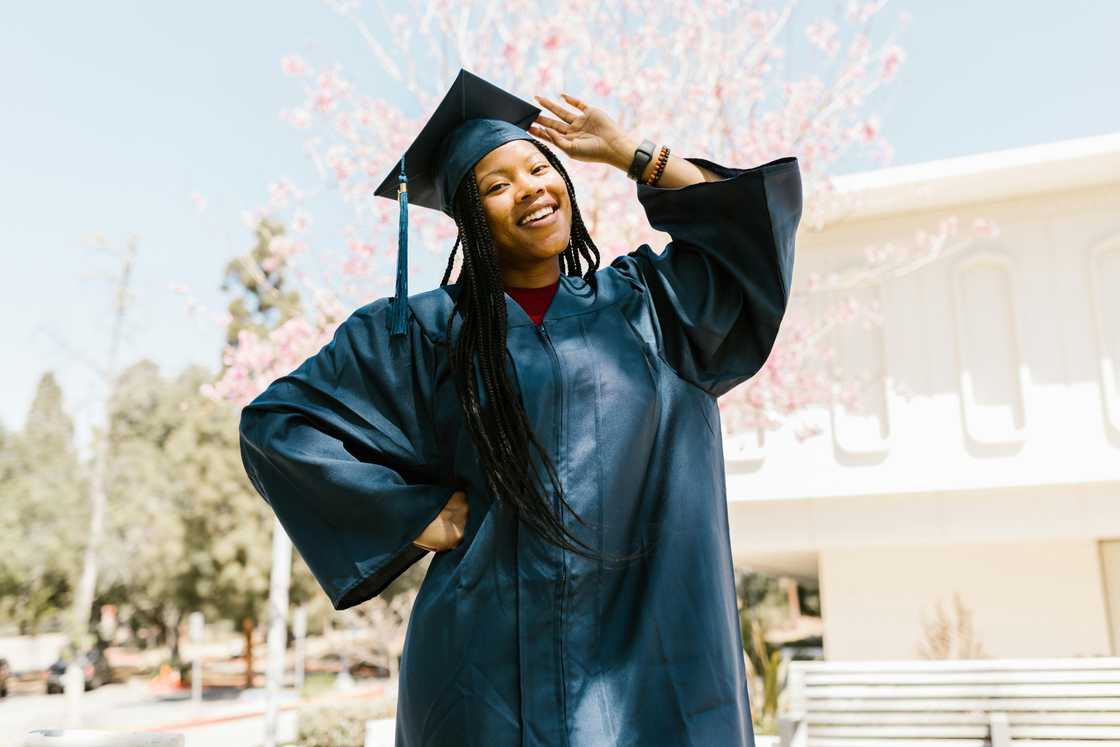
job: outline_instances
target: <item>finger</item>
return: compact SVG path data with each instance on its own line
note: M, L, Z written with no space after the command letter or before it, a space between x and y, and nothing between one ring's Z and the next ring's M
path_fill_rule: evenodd
M558 146L566 153L570 153L573 146L573 141L570 139L564 136L554 132L554 140Z
M566 154L570 152L571 144L570 140L554 130L549 129L537 126L537 129L547 141L557 146Z
M562 92L561 95L568 103L581 111L586 111L587 107L585 103L580 100L570 96Z
M533 134L548 142L556 144L553 136L553 131L538 125L531 125L529 131Z
M536 122L539 124L546 126L562 133L568 133L568 124L544 115L538 115Z
M563 120L570 123L574 119L576 115L568 111L558 104L544 97L538 96L534 97L547 108Z
M531 125L529 130L531 134L535 135L546 142L558 145L557 140L558 133L554 130L538 125Z

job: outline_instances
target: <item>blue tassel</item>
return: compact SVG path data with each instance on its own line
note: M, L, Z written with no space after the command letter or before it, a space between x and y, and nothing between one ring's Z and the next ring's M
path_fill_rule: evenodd
M391 335L404 335L406 331L407 311L408 306L407 275L408 208L407 178L405 171L405 160L402 154L398 190L398 197L400 208L398 248L395 295L391 311Z

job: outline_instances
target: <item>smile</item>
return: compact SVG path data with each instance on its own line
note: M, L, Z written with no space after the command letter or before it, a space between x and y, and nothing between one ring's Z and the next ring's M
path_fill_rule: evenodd
M545 226L555 223L558 219L558 208L554 207L550 208L542 208L524 219L518 224L520 227L533 228ZM535 216L537 220L532 220Z

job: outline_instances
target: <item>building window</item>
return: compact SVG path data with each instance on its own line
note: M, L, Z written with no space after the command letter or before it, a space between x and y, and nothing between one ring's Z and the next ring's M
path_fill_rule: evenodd
M1015 296L1015 277L1010 260L1005 255L987 252L972 256L956 265L953 276L960 394L963 426L968 437L980 444L1014 443L1024 440L1027 423L1026 400L1028 372L1022 356Z
M890 385L882 308L885 295L881 284L849 290L846 295L849 312L831 331L833 396L830 411L831 427L835 449L842 454L871 454L887 452L891 433L888 400Z
M1090 255L1090 283L1092 290L1097 341L1100 353L1100 375L1104 410L1107 421L1115 431L1120 432L1120 291L1120 237L1115 237L1093 249Z

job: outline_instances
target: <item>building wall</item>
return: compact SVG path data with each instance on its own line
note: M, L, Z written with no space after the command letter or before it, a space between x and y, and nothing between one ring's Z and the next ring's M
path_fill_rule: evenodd
M934 233L942 220L954 216L964 237L974 219L994 220L1002 232L955 249L951 239L942 257L902 274L888 274L854 294L862 306L882 312L835 325L828 342L836 358L819 369L830 383L864 379L863 400L853 405L835 398L801 411L790 427L765 433L728 430L734 411L723 416L732 549L741 565L801 577L819 576L825 607L825 654L832 658L912 657L924 609L959 589L976 612L983 640L992 656L1109 654L1108 622L1098 549L1099 541L1120 538L1120 134L840 177L841 208L820 227L804 220L799 231L790 318L834 319L827 294L805 292L810 279L863 266L866 249L914 245L916 232ZM796 431L803 424L818 427L820 434L803 442Z
M968 247L907 274L859 292L862 301L879 301L883 324L856 319L837 328L831 347L843 369L823 365L829 380L839 383L862 376L873 377L860 406L852 410L838 401L802 412L800 418L821 428L820 435L801 443L793 431L725 435L729 495L746 499L806 498L1048 484L1120 483L1120 294L1107 290L1120 287L1120 184L955 207L951 210L905 214L799 233L794 287L809 276L858 266L865 247L909 243L918 229L932 230L940 219L955 214L963 227L976 218L990 218L1002 227L999 238L977 240ZM828 299L813 294L795 296L790 317L826 315Z
M904 659L917 657L916 647L923 637L923 621L932 620L938 602L951 614L954 594L959 594L964 606L972 612L975 635L989 657L1020 658L1110 655L1110 641L1097 542L1077 541L830 548L820 553L819 561L825 629L825 654L828 659Z

